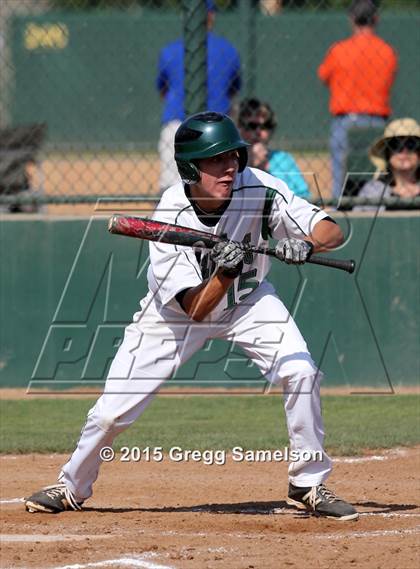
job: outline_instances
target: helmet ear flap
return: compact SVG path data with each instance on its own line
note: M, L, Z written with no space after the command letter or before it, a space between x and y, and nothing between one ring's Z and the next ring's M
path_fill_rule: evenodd
M199 182L201 177L200 172L196 165L192 162L180 160L176 161L179 174L183 182L187 184L194 184Z

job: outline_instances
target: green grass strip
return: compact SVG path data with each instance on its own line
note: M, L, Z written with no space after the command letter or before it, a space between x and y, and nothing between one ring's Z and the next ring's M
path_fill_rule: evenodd
M237 445L247 449L268 449L283 448L288 442L281 396L268 396L158 396L139 420L114 441L114 448L117 452L120 446L161 447L165 450L177 446L187 449L230 449ZM420 395L353 395L349 396L326 396L322 399L326 434L326 449L336 455L353 455L361 453L365 449L382 449L400 446L411 446L420 443ZM9 400L0 402L0 453L59 452L71 452L76 443L87 412L95 401L79 399L55 399Z

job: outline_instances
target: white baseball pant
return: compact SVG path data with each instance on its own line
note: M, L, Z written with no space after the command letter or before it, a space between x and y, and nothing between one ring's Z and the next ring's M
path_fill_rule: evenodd
M306 462L302 459L289 465L289 480L298 487L318 485L327 478L331 470L331 460L323 449L324 434L320 404L320 381L322 374L316 367L309 353L305 342L292 318L270 284L264 281L247 299L230 311L218 323L194 323L190 319L160 305L149 295L141 302L143 310L135 315L133 323L126 328L124 339L111 366L103 393L89 413L76 449L62 469L60 480L66 483L79 502L89 498L101 464L100 448L111 445L116 436L131 425L141 414L152 400L160 386L175 373L176 369L202 347L209 338L221 338L235 342L260 369L270 383L283 385L285 411L291 451L321 451L323 460Z
M158 149L160 161L160 174L159 181L160 193L162 194L167 188L180 182L180 178L174 156L174 146L175 134L182 121L177 120L173 120L161 126L162 127L158 144Z

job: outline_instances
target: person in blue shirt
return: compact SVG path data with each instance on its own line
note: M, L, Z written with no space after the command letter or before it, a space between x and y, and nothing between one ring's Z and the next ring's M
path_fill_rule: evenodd
M175 132L186 116L184 102L184 42L181 38L164 46L160 51L156 86L163 100L162 124L158 148L159 152L161 170L159 183L161 192L180 180L173 154ZM215 35L212 31L215 19L215 3L211 0L206 0L207 11L207 108L212 111L226 114L230 114L232 98L241 89L241 67L239 54L233 45L225 38Z
M284 181L293 192L300 197L310 199L311 195L306 182L296 162L291 154L280 150L271 150L268 145L277 125L275 114L268 103L263 102L256 98L248 98L241 102L239 111L238 122L242 138L251 145L249 149L249 164L253 166L264 170Z

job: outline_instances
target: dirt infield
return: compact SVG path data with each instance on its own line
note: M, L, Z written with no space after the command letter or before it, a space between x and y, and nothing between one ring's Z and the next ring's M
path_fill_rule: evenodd
M287 481L287 465L279 462L234 462L228 459L223 466L186 462L175 463L167 457L160 463L122 463L117 460L104 465L94 493L83 512L68 512L58 515L29 514L23 511L22 497L53 481L60 466L67 457L56 455L0 456L1 473L2 567L57 568L77 564L77 569L92 567L137 567L150 569L259 568L321 568L354 567L366 569L414 568L419 566L418 550L420 527L420 508L418 504L418 474L420 463L420 447L369 454L359 459L337 459L330 486L354 503L362 514L357 522L341 522L311 517L287 507L284 501Z

